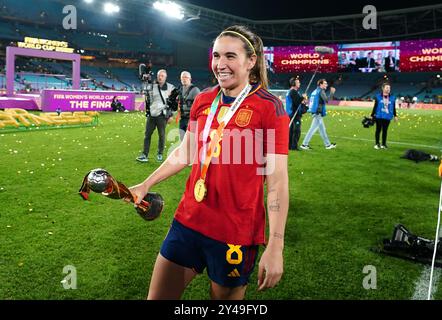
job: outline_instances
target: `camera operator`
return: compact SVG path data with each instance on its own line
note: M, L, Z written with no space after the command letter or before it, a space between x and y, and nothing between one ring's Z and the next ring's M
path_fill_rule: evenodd
M194 100L196 96L200 93L200 89L191 83L191 74L187 71L182 71L180 77L182 86L180 87L178 99L179 99L180 123L179 121L180 135L180 140L182 141L185 133L186 133L190 116L190 111Z
M146 115L147 117L143 153L135 159L138 161L143 162L147 162L150 149L151 137L156 128L158 128L159 141L158 146L157 161L163 161L163 153L165 145L165 134L166 124L171 121L172 111L167 104L167 101L174 87L171 83L166 82L167 74L166 70L162 69L157 72L157 82L150 86L151 90L146 93Z
M139 79L142 81L141 92L145 97L145 108L146 116L149 116L150 114L151 94L152 96L153 82L152 78L153 76L153 72L151 71L152 65L151 61L147 65L143 63L139 65Z

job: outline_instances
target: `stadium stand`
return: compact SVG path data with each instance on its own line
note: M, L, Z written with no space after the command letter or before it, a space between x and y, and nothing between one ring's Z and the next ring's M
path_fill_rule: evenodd
M177 48L184 45L179 41L178 33L184 39L192 39L196 45L202 40L209 47L211 39L210 34L217 30L220 19L246 24L251 21L238 17L224 15L220 12L210 11L211 16L202 8L188 4L188 9L197 9L207 16L203 26L208 32L200 33L197 25L202 22L197 19L193 28L186 25L179 27L170 24L167 31L159 32L152 29L151 25L158 21L156 16L148 13L146 21L140 19L141 15L126 17L117 23L111 19L96 19L100 9L91 6L77 5L80 18L78 29L65 32L60 25L60 14L64 4L58 1L44 0L40 1L40 6L30 6L25 2L2 0L0 8L0 16L5 19L0 20L0 67L5 64L4 48L9 45L16 45L16 41L23 41L25 36L47 39L65 41L79 53L93 58L82 62L81 75L83 89L94 90L122 90L139 91L141 86L138 76L138 63L145 63L150 60L154 65L153 72L163 68L167 69L169 81L178 85L181 71L186 69L192 73L193 82L201 88L211 86L213 78L205 60L178 57ZM341 100L371 100L382 81L388 80L392 84L394 93L409 99L416 97L419 101L438 101L441 94L440 81L433 81L437 73L423 72L408 73L402 72L387 75L383 73L354 73L324 73L316 75L315 79L325 78L338 89L334 98ZM30 90L37 91L46 87L53 88L69 88L71 84L70 76L72 72L70 63L42 60L36 61L32 59L27 63L18 58L17 71L27 72L16 77L15 82L16 89L20 91ZM288 90L288 80L294 74L284 73L269 73L270 87L275 90ZM263 25L257 24L260 33L265 35L270 25L275 30L281 30L281 36L297 37L295 33L289 34L281 28L281 22L271 21ZM303 79L305 86L313 73L306 72L299 74ZM0 88L5 88L4 70L0 70ZM403 10L394 15L412 15L417 10ZM278 41L268 34L265 38L277 45ZM283 22L296 26L298 22L294 20ZM310 88L310 93L314 88L315 80ZM304 22L314 23L315 19ZM137 10L127 10L133 13ZM344 16L341 21L347 21ZM177 61L186 61L181 64Z

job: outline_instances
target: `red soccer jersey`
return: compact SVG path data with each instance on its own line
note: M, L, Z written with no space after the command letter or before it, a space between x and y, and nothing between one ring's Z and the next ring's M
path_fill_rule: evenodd
M211 161L206 177L207 197L201 202L197 202L194 197L194 187L201 174L202 134L212 103L221 87L217 86L199 94L196 98L191 110L188 130L192 131L195 135L198 153L186 184L186 188L175 214L175 219L184 225L213 239L226 243L238 245L252 245L265 243L265 211L263 183L265 177L262 172L265 165L263 157L266 153L283 154L288 154L288 129L289 119L280 100L259 86L254 86L249 94L224 129L222 139ZM219 120L226 112L230 106L222 97L213 121L211 125L211 132L217 129L219 125Z

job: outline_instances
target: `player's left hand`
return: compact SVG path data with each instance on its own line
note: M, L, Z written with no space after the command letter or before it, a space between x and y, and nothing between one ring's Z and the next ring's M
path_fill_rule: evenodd
M268 246L265 250L260 260L258 267L258 291L264 290L268 288L273 288L280 280L282 276L283 272L283 259L282 250L274 248Z

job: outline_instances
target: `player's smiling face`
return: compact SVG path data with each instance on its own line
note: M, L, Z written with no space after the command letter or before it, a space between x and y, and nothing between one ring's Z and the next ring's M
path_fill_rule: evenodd
M247 57L243 42L239 38L228 36L223 36L216 39L213 47L212 66L212 70L225 94L231 96L237 96L244 87L248 84L250 71L255 64L257 56Z

